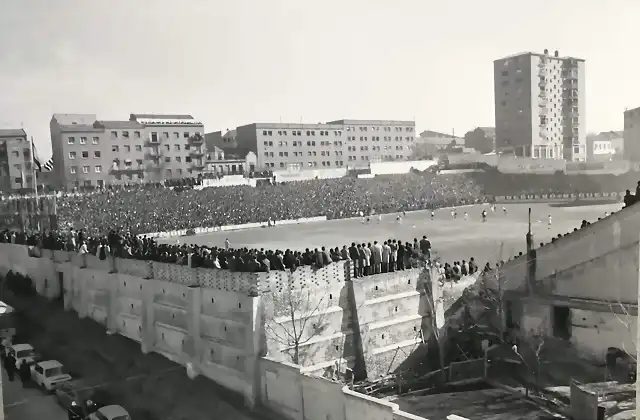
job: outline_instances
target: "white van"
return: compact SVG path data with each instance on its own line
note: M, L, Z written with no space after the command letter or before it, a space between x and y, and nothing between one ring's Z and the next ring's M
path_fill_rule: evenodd
M34 362L36 357L35 350L31 345L27 344L15 344L8 347L7 355L13 356L16 361L16 368L19 369L21 365L25 362L29 364Z

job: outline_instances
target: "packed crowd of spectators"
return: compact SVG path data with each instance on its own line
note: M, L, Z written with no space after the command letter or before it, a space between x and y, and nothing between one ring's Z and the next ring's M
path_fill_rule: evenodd
M258 187L236 186L178 190L163 188L139 188L124 190L107 190L87 196L79 195L67 196L57 200L58 226L65 227L83 228L94 235L107 231L114 226L137 234L228 225L237 225L245 223L324 216L330 219L353 217L362 212L386 213L469 204L484 201L485 197L478 186L462 175L405 174L399 175L378 176L372 179L345 178L292 182Z
M495 169L489 171L469 173L468 175L473 181L482 186L485 194L495 196L531 194L553 194L586 193L619 193L625 190L629 185L633 185L636 181L637 173L631 172L622 175L606 174L574 175L568 175L563 173L551 174L511 174L501 173Z

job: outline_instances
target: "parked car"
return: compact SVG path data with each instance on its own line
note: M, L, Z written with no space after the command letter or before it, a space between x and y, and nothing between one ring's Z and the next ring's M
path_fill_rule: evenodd
M7 348L7 355L10 355L14 357L16 361L16 368L19 369L22 363L31 363L35 361L36 355L34 348L29 344L13 344Z
M72 378L69 374L64 372L63 366L59 361L53 360L49 360L45 361L41 361L31 366L31 375L32 379L37 385L42 387L49 391L53 391L55 387L64 382L70 381Z
M90 414L105 405L98 394L93 387L88 387L82 382L78 380L64 381L56 387L54 391L56 400L63 408L67 410L69 420L84 420Z
M96 411L88 416L86 420L131 420L131 418L126 410L122 407L118 405L109 405L101 408Z

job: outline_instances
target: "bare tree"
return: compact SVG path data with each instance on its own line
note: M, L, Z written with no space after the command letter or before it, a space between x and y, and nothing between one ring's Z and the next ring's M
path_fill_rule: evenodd
M290 284L284 286L279 290L273 290L269 293L262 295L266 298L265 307L264 329L267 339L279 344L278 351L287 353L294 364L304 363L304 359L308 356L301 348L315 337L322 335L327 327L324 310L328 306L327 291L317 288L312 288L306 285L295 287Z

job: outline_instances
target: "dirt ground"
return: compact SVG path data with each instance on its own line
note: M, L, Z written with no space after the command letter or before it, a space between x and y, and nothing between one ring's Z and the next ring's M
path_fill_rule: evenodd
M245 409L241 397L218 386L202 376L192 380L187 377L184 368L155 353L142 355L139 344L118 335L107 335L104 327L89 319L79 319L74 311L65 312L60 303L51 303L41 298L28 298L12 296L6 292L4 299L23 313L18 330L20 341L32 344L37 351L47 358L61 361L75 378L79 378L86 384L107 390L116 403L126 408L135 420L209 420L213 418L241 420L255 420L264 418Z
M532 231L534 235L534 243L549 242L552 236L571 231L579 226L582 220L594 221L608 212L621 210L621 204L566 207L539 203L505 205L507 213L503 213L501 204L493 214L486 205L478 205L458 208L458 217L453 221L449 209L437 209L435 220L431 220L429 212L423 211L408 213L401 222L396 221L396 215L384 215L380 222L375 215L369 224L364 224L358 219L345 219L294 225L285 225L268 228L222 232L179 238L179 242L224 246L225 238L229 239L232 247L263 247L269 249L301 249L325 246L332 247L358 242L382 241L392 238L412 241L425 235L430 239L437 254L443 261L466 260L473 256L477 262L504 260L526 250L526 235L528 223L528 208L532 207ZM488 209L488 220L485 224L481 220L481 209ZM175 242L177 239L166 239L161 242ZM548 223L548 215L552 215L552 225ZM463 218L466 211L468 219Z

